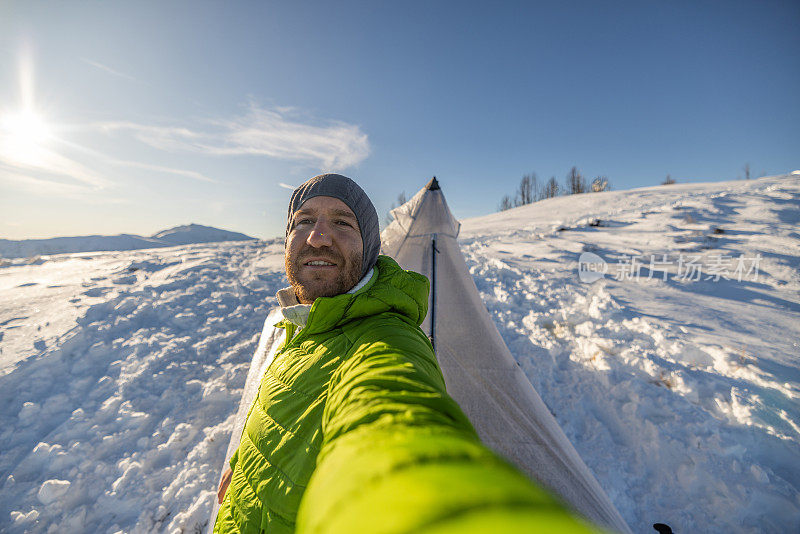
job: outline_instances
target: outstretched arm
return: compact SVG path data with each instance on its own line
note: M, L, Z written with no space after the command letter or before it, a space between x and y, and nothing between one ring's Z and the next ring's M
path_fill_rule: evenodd
M352 532L392 533L407 532L589 532L595 529L569 513L561 503L481 444L463 413L445 391L443 379L430 346L422 333L404 328L370 333L332 379L323 421L324 443L316 469L302 501L298 517L298 532L319 533Z

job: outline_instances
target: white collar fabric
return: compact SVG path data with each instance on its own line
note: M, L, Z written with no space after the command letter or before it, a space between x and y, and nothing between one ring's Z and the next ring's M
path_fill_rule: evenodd
M374 268L370 268L364 276L353 288L346 292L348 294L354 294L366 285L370 280L374 272Z

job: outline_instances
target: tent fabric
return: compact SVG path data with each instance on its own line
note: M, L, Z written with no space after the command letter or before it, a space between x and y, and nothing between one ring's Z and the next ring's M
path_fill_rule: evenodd
M229 466L229 460L238 448L249 410L257 394L260 383L268 367L285 338L286 330L273 326L284 319L280 307L272 309L265 321L259 341L250 365L241 399L234 420L234 425L231 437L220 472L220 477ZM215 494L211 514L205 531L209 534L213 532L214 523L220 506L217 501L215 487Z
M382 253L393 257L402 267L426 275L431 282L429 313L421 328L430 335L449 393L458 403L471 421L483 442L564 500L569 507L598 524L619 532L632 532L564 433L507 348L484 305L462 255L457 240L460 225L450 212L443 194L434 180L405 204L392 211L394 219L382 234Z

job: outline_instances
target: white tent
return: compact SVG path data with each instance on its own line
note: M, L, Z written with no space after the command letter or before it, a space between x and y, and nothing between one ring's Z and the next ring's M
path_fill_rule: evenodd
M382 232L382 252L392 257L405 268L424 274L431 282L429 312L422 327L431 337L448 390L472 422L484 443L554 492L576 511L599 524L620 532L630 533L629 528L565 435L508 350L487 312L468 271L456 240L460 224L452 215L437 183L434 179L408 202L392 211L395 220ZM285 331L272 326L283 318L278 307L269 314L249 370L221 473L227 468L227 461L238 447L247 414L256 395L262 376L284 338ZM207 531L211 533L218 508L215 500Z
M559 496L577 512L605 527L621 532L630 532L628 526L566 436L507 348L484 306L457 243L460 224L451 213L435 178L405 204L392 211L394 219L382 234L382 252L392 257L404 268L424 274L431 282L429 311L422 328L431 338L449 393L460 405L473 424L484 443Z

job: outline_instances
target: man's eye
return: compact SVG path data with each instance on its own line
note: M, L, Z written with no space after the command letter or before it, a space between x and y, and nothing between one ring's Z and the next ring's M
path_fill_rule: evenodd
M341 220L336 222L339 225L350 227L352 228L352 224L351 224L347 221Z

